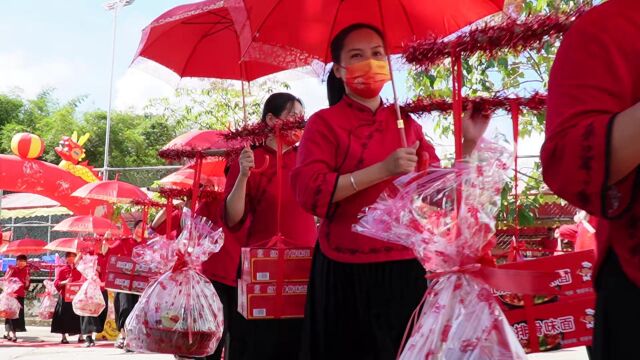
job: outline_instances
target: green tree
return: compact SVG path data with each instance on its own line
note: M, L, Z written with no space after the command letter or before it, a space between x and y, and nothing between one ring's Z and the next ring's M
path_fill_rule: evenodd
M242 125L244 121L244 115L242 95L242 90L238 81L210 80L206 87L200 89L184 88L178 88L172 98L164 97L151 100L146 108L147 112L159 115L182 132L195 129L222 129ZM247 121L254 121L260 116L263 102L269 94L278 89L289 89L287 83L270 80L252 82L250 86L245 85L245 102L247 110Z

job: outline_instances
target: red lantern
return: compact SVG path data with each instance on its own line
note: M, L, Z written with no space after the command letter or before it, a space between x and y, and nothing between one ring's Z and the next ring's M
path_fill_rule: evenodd
M24 159L35 159L41 156L45 149L45 145L42 139L38 136L33 134L27 133L18 133L13 136L11 144L11 148L13 153L18 156Z

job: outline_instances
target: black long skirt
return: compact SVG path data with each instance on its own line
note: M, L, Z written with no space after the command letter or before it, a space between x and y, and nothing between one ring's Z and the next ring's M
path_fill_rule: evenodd
M21 307L19 313L19 317L16 319L5 319L5 329L8 333L10 331L13 332L26 332L25 322L24 305L24 297L16 297Z
M232 335L231 327L233 322L237 322L240 315L237 311L237 287L230 286L216 281L211 280L212 283L221 301L223 307L224 327L223 336L214 353L203 358L207 360L218 360L222 359L223 349L225 353L225 360L236 359L229 353L231 353L229 349Z
M72 302L64 302L64 297L60 295L56 306L51 324L51 332L53 333L75 335L80 334L80 317L73 311Z
M425 271L417 260L410 260L362 264L342 263L334 261L325 256L317 245L314 256L308 293L301 353L301 359L366 359L395 360L411 315L425 293L428 284L425 278Z
M125 326L126 321L129 315L137 303L140 297L139 295L126 293L117 292L115 295L114 302L115 318L118 331L121 331Z
M107 291L103 291L102 294L105 301L105 307L101 313L96 317L92 317L80 316L80 323L81 333L84 335L88 335L92 333L100 333L104 330L104 326L107 318L108 310L108 296Z
M301 336L303 325L303 319L259 320L246 320L241 314L236 311L237 316L233 322L231 329L232 334L229 353L232 360L251 360L255 359L268 360L287 360L298 359L299 355Z
M592 358L600 360L621 359L638 359L639 353L637 344L638 340L637 324L640 323L640 288L630 280L624 272L614 251L610 249L603 262L597 276L595 287L597 292L594 336L592 352Z

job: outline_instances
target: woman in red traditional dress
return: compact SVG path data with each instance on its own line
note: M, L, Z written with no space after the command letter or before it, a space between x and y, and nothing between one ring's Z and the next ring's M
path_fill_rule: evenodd
M637 337L640 320L640 211L638 172L640 161L640 44L640 2L636 0L611 0L599 5L577 19L565 36L557 54L550 76L545 142L541 154L544 180L554 192L575 206L597 217L597 260L595 286L597 295L593 347L594 359L630 359L638 357Z
M315 251L308 294L302 350L302 359L395 359L408 321L427 288L424 269L407 248L354 233L352 228L362 210L376 201L379 195L396 177L427 166L439 166L439 160L432 145L425 139L421 126L407 115L403 118L408 147L402 148L398 131L398 119L392 106L383 106L379 93L390 77L382 32L370 25L354 24L340 31L331 42L331 54L334 65L327 81L328 98L331 106L314 114L309 120L302 139L298 156L298 164L292 175L292 184L298 200L305 210L323 219L319 230L319 246ZM468 110L464 117L464 154L469 154L486 129L489 118L478 116L472 120Z
M239 231L247 231L238 236L233 236L238 242L237 247L266 246L270 239L278 234L278 212L277 206L278 194L281 193L281 234L287 241L286 246L313 247L317 237L316 225L313 216L305 212L296 201L289 180L290 174L296 163L298 139L295 134L284 136L279 140L283 142L282 167L282 188L278 190L276 153L277 141L273 133L266 142L251 149L246 147L237 159L231 160L226 184L223 223L227 231L237 235ZM251 359L297 359L302 328L302 319L270 320L247 320L234 313L237 320L232 323L230 354L234 360ZM273 128L279 120L303 115L304 111L301 100L288 93L276 93L269 96L264 105L261 120ZM268 160L268 164L265 170L257 173L251 171L255 166L262 167ZM234 260L239 261L239 251Z
M5 328L6 334L4 338L17 343L17 339L16 332L26 332L24 309L24 300L27 292L30 286L30 269L27 262L27 257L24 255L18 255L16 258L16 266L11 266L5 274L5 278L16 278L23 284L16 292L16 298L21 305L18 319L5 319Z
M73 310L72 303L65 301L66 284L73 283L81 281L83 275L75 268L76 253L71 252L67 252L65 256L66 260L66 265L58 270L55 277L54 284L59 294L58 301L54 313L51 325L51 333L58 333L62 335L61 344L68 344L69 342L65 335L80 335L80 325L80 318ZM85 341L79 336L78 343Z

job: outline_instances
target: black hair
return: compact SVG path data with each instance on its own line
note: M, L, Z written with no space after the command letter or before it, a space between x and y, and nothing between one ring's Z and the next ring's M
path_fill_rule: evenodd
M74 252L66 252L65 254L65 258L67 258L71 256L76 256L78 255Z
M344 46L347 37L356 30L364 29L368 29L376 33L382 40L384 37L382 31L373 25L362 23L356 23L346 27L336 34L332 40L330 46L332 62L335 64L340 64L340 56ZM327 94L330 107L331 106L335 105L342 99L345 94L345 88L343 80L336 76L332 68L328 74L327 83Z
M293 108L295 101L303 105L303 102L298 98L292 94L283 92L271 94L267 99L264 104L261 119L261 121L266 121L267 116L271 114L279 118L285 111L289 110Z
M27 256L22 254L16 257L16 261L27 261Z
M133 227L134 231L135 231L135 230L139 225L143 223L143 220L136 220Z

